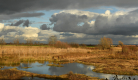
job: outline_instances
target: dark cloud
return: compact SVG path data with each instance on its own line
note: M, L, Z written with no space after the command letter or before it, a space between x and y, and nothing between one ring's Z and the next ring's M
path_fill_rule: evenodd
M24 26L29 27L29 23L30 24L32 23L28 20L26 20L23 25Z
M22 25L28 27L30 23L31 24L33 23L28 20L20 20L15 23L11 23L10 26L18 26L22 24L24 24Z
M40 26L40 29L43 30L49 30L50 28L46 26L48 25L44 24Z
M65 11L66 12L59 13L55 15L55 14L51 16L50 20L52 25L53 23L54 25L53 31L54 30L60 32L66 32L81 33L93 35L104 35L108 34L119 35L138 35L138 18L137 20L138 15L134 12L123 13L117 12L113 14L97 14L96 16L94 13L92 18L90 15L80 15L84 13L78 14L65 13L67 12ZM90 23L94 18L95 22L94 24ZM79 23L85 23L81 26L78 26Z
M9 26L17 26L21 25L24 21L25 20L21 20L17 21L14 25L13 23Z
M21 18L22 17L36 17L44 15L44 13L14 13L16 14L11 14L7 15L7 14L0 15L0 21L6 20L17 19Z
M64 33L59 34L64 36L62 37L67 36L71 36L75 35L68 32L64 32Z
M11 14L19 12L28 11L43 10L54 10L61 9L59 10L64 9L78 9L93 8L104 6L113 6L126 8L133 7L138 7L138 1L136 0L130 0L132 1L128 0L21 0L23 1L19 0L13 0L15 1L9 0L0 0L0 14Z

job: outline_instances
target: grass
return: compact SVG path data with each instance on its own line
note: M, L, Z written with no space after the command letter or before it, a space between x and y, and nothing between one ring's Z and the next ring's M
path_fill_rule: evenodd
M52 66L59 67L64 67L62 65L50 64L46 65L48 66Z
M71 72L67 74L59 75L60 76L52 75L54 76L43 74L37 74L29 72L18 70L16 68L10 69L0 70L0 79L3 79L1 80L5 79L9 80L10 79L17 79L15 80L20 79L21 79L21 78L26 76L27 77L33 77L31 78L36 77L50 79L54 79L59 80L57 79L62 80L106 80L104 79L100 79L96 77L89 77L85 75L81 74L75 74L72 72L71 74Z

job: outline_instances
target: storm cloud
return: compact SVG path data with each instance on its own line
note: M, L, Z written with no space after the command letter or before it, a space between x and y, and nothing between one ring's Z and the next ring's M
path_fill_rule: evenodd
M25 20L21 20L17 21L14 25L13 23L9 26L17 26L21 25L24 21Z
M16 13L14 14L0 14L0 21L7 20L15 19L19 19L23 17L29 17L27 18L32 17L38 17L44 15L44 13Z
M60 32L65 32L82 33L92 35L104 35L108 34L119 35L137 35L138 33L138 14L135 13L135 11L129 12L120 12L122 11L116 12L111 14L109 10L106 11L105 14L101 14L90 12L74 10L65 10L67 11L62 11L56 14L53 14L50 19L52 25L53 23L54 25L53 31L54 30ZM80 26L78 24L80 23L84 23Z
M49 30L50 28L46 26L48 25L44 24L40 26L40 29L43 30Z
M11 14L19 12L33 11L42 10L55 10L70 9L82 9L91 8L95 8L103 6L114 6L124 8L131 8L138 7L138 1L136 0L130 0L132 1L128 0L21 0L23 1L19 0L13 0L15 1L9 0L0 0L1 4L0 2L0 14Z
M18 26L22 24L23 24L23 26L29 27L30 23L31 24L33 23L28 20L20 20L15 23L10 24L10 26Z

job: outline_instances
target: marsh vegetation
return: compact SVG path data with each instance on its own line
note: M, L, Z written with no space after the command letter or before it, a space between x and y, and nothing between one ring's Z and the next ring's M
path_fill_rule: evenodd
M26 43L20 43L18 39L16 39L15 38L14 43L6 44L4 40L2 38L0 41L1 48L0 51L0 63L1 67L6 66L4 65L11 66L18 65L22 62L26 62L43 61L47 61L63 63L70 63L75 62L91 65L97 66L93 69L93 71L101 73L107 73L119 75L121 74L126 75L138 75L138 61L137 63L138 57L138 47L134 45L124 45L120 40L118 46L113 46L112 43L112 39L104 37L100 39L99 45L94 46L90 47L84 44L78 45L80 44L74 43L69 43L58 41L56 37L54 36L49 38L49 43L47 44L37 43L30 39L27 40ZM63 67L58 65L53 65L49 64L49 66L52 66ZM73 78L74 76L75 75L71 76L69 76Z

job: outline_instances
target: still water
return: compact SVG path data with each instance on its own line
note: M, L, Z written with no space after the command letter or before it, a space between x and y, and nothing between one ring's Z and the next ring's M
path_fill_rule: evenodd
M44 74L55 75L59 75L66 74L70 71L72 71L74 73L84 74L88 76L95 77L104 78L104 79L106 78L110 80L111 80L115 79L112 77L116 76L112 74L107 74L94 72L92 71L95 67L91 65L86 65L78 63L74 63L62 64L61 65L65 67L56 67L52 66L48 66L46 65L50 63L49 62L39 63L40 62L31 63L27 62L29 63L20 63L20 66L16 66L17 69L20 70L26 71L39 74ZM118 75L118 78L127 77L135 78L135 80L138 80L138 76L130 76L122 75ZM6 69L15 68L11 66L10 67L4 66L4 68L1 68L1 70ZM26 69L25 69L21 67L31 67ZM47 79L41 79L44 80L49 80ZM121 80L125 80L127 79L123 79ZM23 80L25 78L24 76Z

